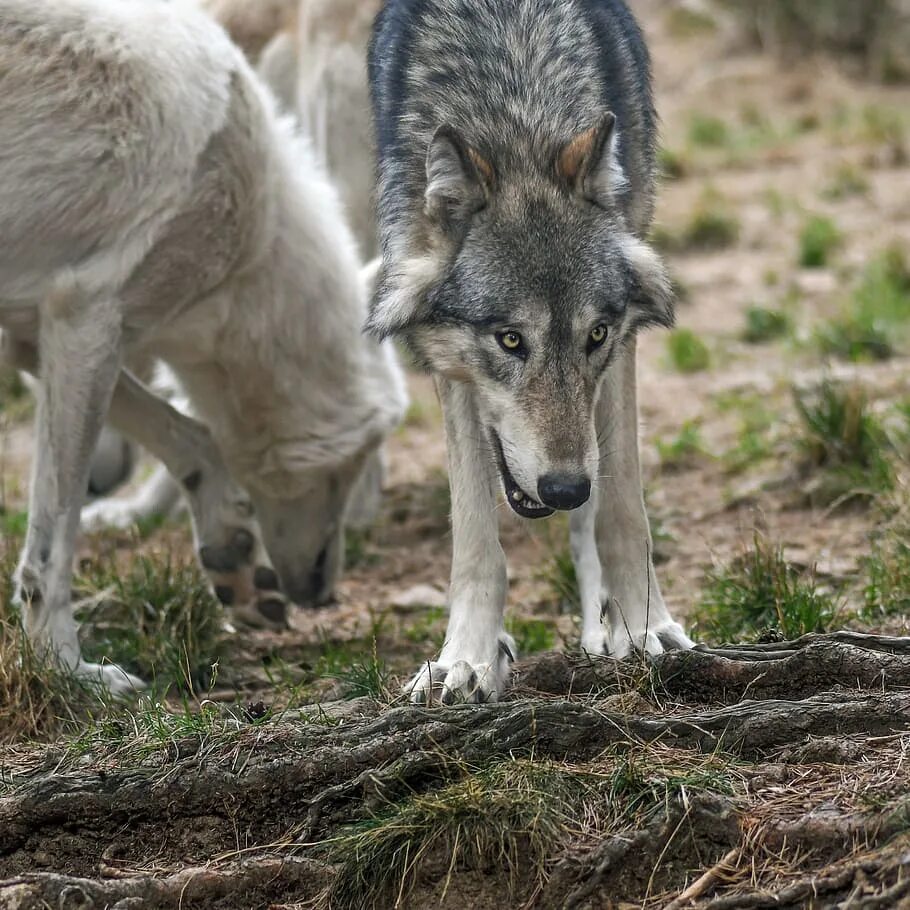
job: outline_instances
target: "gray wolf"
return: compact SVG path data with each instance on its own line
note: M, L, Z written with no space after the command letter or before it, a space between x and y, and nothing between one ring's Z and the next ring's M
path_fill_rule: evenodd
M281 109L299 120L322 166L326 168L340 195L347 222L364 257L373 259L378 251L373 202L374 166L366 71L366 52L373 19L380 8L377 0L206 0L201 5L225 28L275 95ZM82 526L89 530L112 526L125 528L142 519L170 512L180 501L179 488L162 466L132 495L98 499L83 511ZM89 483L90 493L102 497L127 479L137 458L136 447L110 427L105 426L93 457ZM379 508L384 471L381 453L369 460L351 500L346 519L348 526L371 527ZM157 370L156 389L167 394L178 409L185 400L171 372ZM151 365L130 361L130 369L146 381L155 373ZM391 361L393 348L385 346Z
M278 588L299 605L320 603L327 596L341 563L343 516L352 488L365 462L400 417L404 402L384 350L359 330L366 313L367 286L338 199L308 145L275 110L272 98L219 26L188 3L147 0L0 0L0 322L7 359L40 377L27 535L15 579L24 625L36 647L76 673L121 691L139 683L114 665L95 665L82 660L70 604L71 563L92 450L106 418L162 461L179 481L191 511L198 554L223 599L241 601ZM199 420L182 414L136 379L122 364L147 355L172 369Z
M496 527L496 487L519 516L532 519L571 509L570 542L583 602L583 647L624 657L634 648L651 653L693 645L667 611L653 568L649 527L642 496L638 453L635 358L635 334L648 326L672 324L674 300L665 268L645 240L655 200L656 123L647 50L638 26L623 0L388 0L376 23L368 62L378 153L378 215L383 261L368 325L378 337L400 336L436 379L445 414L452 499L453 556L448 631L441 654L422 668L408 686L414 700L423 702L439 689L444 701L497 699L506 686L515 649L502 624L508 574Z

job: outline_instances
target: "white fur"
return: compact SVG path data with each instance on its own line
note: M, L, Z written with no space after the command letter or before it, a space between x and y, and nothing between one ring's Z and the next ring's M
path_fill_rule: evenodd
M444 409L452 504L453 557L449 598L450 614L444 646L437 660L425 664L407 686L413 700L427 703L437 695L444 700L495 701L507 687L515 645L504 629L504 610L507 588L507 571L505 557L499 541L495 510L499 482L494 463L480 441L483 433L471 386L437 378L437 386Z
M372 256L377 246L372 197L373 159L370 137L365 61L370 22L379 5L373 0L301 0L297 31L280 30L264 48L255 67L284 110L298 117L311 140L316 155L340 189L346 217L362 252ZM180 495L174 483L169 484L166 472L156 471L135 495L93 503L83 516L84 528L128 527L135 522L169 512ZM92 469L92 487L100 493L112 490L125 479L136 456L124 438L107 426L103 438L107 445L97 448ZM352 496L347 520L353 527L371 527L379 510L385 471L382 450L370 458ZM218 18L246 23L257 18L256 0L246 0L249 10L238 4L207 0L205 6ZM391 376L396 400L406 401L403 377L391 345L384 345L385 377L376 377L380 385ZM179 391L176 377L170 374L163 388L175 395ZM260 14L274 18L274 10L263 7Z
M653 567L651 536L641 486L638 444L635 349L634 342L622 351L608 370L597 402L596 425L600 447L599 475L589 502L570 515L570 544L582 601L582 646L591 653L624 657L636 649L654 655L668 648L691 648L693 644L680 625L672 619L663 599ZM445 701L496 700L508 686L510 659L500 644L508 641L504 626L506 563L499 541L496 514L498 477L478 419L477 394L472 386L439 379L440 395L445 414L452 497L453 554L450 619L443 649L438 659L423 665L405 689L418 704L432 699L437 691Z
M111 401L111 418L185 480L199 547L224 553L246 534L254 540L234 566L242 590L261 556L260 529L270 558L290 593L309 588L313 562L322 549L331 576L350 490L365 461L403 412L399 381L388 356L360 333L366 300L354 248L335 195L307 145L275 114L272 101L221 29L187 2L151 0L0 0L0 71L7 73L0 102L0 317L9 356L25 368L40 363L40 390L27 537L18 573L26 626L35 644L69 668L120 690L136 683L116 668L82 662L69 603L71 561L91 452ZM201 421L181 414L120 368L126 357L157 357L169 363Z

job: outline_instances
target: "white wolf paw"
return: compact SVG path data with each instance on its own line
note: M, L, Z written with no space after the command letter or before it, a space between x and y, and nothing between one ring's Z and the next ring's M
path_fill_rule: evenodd
M511 637L503 632L498 641L496 656L490 661L475 663L460 659L427 662L405 687L405 692L414 704L429 704L440 701L444 706L462 703L478 704L497 701L508 687L512 665L516 655L515 643Z
M113 698L127 698L140 693L148 687L144 681L124 670L115 664L110 663L98 664L80 660L72 671L75 676L91 684L101 685Z
M602 656L608 653L610 649L605 631L600 625L597 628L583 631L581 641L581 646L582 650L589 654L596 656Z
M83 531L93 532L111 528L119 530L125 530L133 526L142 516L135 508L133 504L129 499L114 498L103 498L85 506L81 511L80 522Z
M612 631L612 645L610 649L611 656L617 659L622 659L634 652L655 656L669 650L688 650L694 647L694 643L686 634L681 625L669 618L642 628L630 627L623 623L614 624Z

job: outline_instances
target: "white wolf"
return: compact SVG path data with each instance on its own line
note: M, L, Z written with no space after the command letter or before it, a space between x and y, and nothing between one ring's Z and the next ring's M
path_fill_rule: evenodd
M342 519L353 483L382 438L399 421L405 398L388 353L361 335L366 288L338 200L308 146L276 114L270 97L221 28L188 3L156 0L0 0L0 315L6 353L15 365L38 371L40 383L27 535L17 574L17 595L32 642L74 671L121 690L138 682L113 665L92 665L82 659L70 606L71 563L91 454L105 417L148 449L180 480L190 505L200 557L226 599L242 600L277 583L295 603L319 603L331 587L340 562ZM140 355L168 363L204 424L178 412L123 369L124 360Z
M378 250L373 201L375 165L369 111L366 57L372 22L381 5L380 0L203 0L202 5L228 32L275 95L281 108L297 117L339 193L347 221L363 257L373 259ZM171 512L180 501L180 490L166 470L161 467L131 495L99 499L83 510L82 523L89 530L111 527L127 528L141 520ZM92 460L89 489L98 496L111 491L129 476L137 459L134 447L111 427L105 427ZM379 509L384 468L380 454L370 459L359 481L345 520L353 527L370 527ZM188 407L172 374L159 368L155 384L181 411Z

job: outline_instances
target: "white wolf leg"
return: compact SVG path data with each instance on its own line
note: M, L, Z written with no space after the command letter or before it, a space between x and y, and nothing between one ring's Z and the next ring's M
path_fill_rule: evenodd
M82 509L81 523L83 530L94 531L110 528L126 529L141 521L151 519L159 515L168 515L174 510L180 499L180 488L166 468L162 465L157 465L153 473L132 496L106 497L91 503Z
M35 450L30 493L28 530L16 577L16 599L21 607L25 628L37 652L51 656L77 675L101 682L113 692L123 694L143 684L113 664L97 665L82 660L70 599L72 567L80 507L86 492L91 457L101 429L120 366L120 313L115 299L91 299L74 287L57 293L42 306L39 339L40 384L38 395Z
M596 523L597 542L606 583L607 603L605 619L611 625L607 640L615 657L624 657L635 648L654 655L668 648L691 648L693 644L680 625L672 619L662 597L653 565L651 537L642 491L638 446L638 417L636 391L636 361L634 341L618 357L608 370L597 407L597 426L600 449L599 505Z
M278 578L268 562L249 498L231 479L209 430L202 423L182 413L153 393L127 372L123 370L112 399L110 417L113 424L128 434L163 462L174 478L178 478L189 503L199 558L210 578L216 594L225 605L244 606L257 599L257 624L281 627L286 624L286 605L278 590ZM253 619L245 609L243 618L248 622Z
M94 496L104 496L126 481L131 474L137 455L134 445L110 426L103 426L91 462L88 483L88 492ZM39 395L39 379L28 370L37 370L37 363L28 367L24 367L21 375L25 384L34 396Z
M598 499L598 490L594 485L589 502L570 513L570 547L578 585L582 612L582 628L581 645L586 652L599 655L609 649L609 642L604 643L606 631L602 621L602 613L604 598L602 569L597 548L595 529Z
M507 686L511 664L515 655L515 642L504 632L503 617L507 584L506 562L499 540L496 510L496 479L493 459L487 450L471 389L465 385L437 379L445 420L451 492L453 551L450 593L450 614L444 646L437 660L426 664L409 683L407 689L415 702L424 703L440 688L443 702L496 700Z

